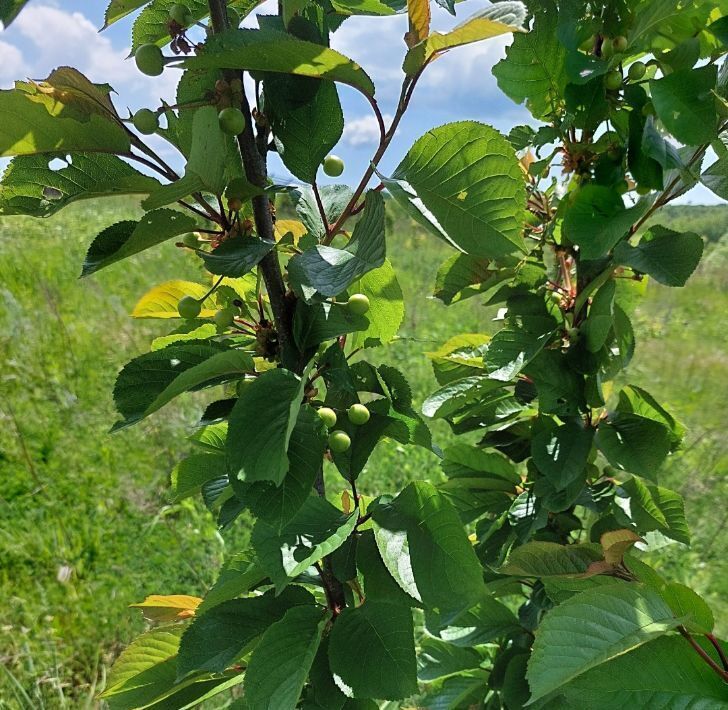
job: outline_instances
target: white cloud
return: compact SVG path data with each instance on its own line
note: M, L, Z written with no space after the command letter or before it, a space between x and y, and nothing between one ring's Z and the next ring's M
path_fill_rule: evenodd
M370 115L348 120L345 126L342 138L344 142L354 147L369 145L376 145L380 137L380 131L378 122L373 115ZM389 125L392 120L392 116L386 113L383 117L385 126Z
M0 85L11 85L15 79L23 78L27 70L22 53L19 48L12 44L0 40Z

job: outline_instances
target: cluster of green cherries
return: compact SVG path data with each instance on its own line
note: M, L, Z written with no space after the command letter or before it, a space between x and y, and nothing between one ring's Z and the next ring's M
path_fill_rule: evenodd
M605 60L610 60L613 56L623 54L627 51L629 44L627 38L623 36L617 36L613 38L607 37L603 39L601 46L601 57ZM619 69L612 69L605 75L605 84L607 89L611 91L617 91L622 87L624 80L622 73ZM644 62L636 61L629 66L628 73L628 81L639 81L644 78L647 68ZM587 52L592 52L596 42L596 36L591 36L581 45L580 49Z
M166 60L160 47L152 43L147 43L140 46L134 54L135 63L140 72L149 76L158 76L162 74ZM218 117L220 128L225 134L236 136L244 131L246 124L246 117L238 107L225 107L220 110ZM132 123L137 131L144 135L151 135L159 129L159 111L143 108L135 113L132 118ZM193 20L192 14L187 6L177 3L170 8L169 17L170 21L183 28L189 26ZM231 24L237 26L241 20L235 9L228 8Z
M348 434L344 431L340 429L333 429L337 422L337 414L332 408L326 407L322 407L317 410L318 416L330 431L328 438L328 445L330 450L334 453L342 453L348 450L351 445L351 440ZM370 413L368 409L365 405L359 403L355 403L346 410L347 417L350 423L355 426L361 426L367 423L370 418Z

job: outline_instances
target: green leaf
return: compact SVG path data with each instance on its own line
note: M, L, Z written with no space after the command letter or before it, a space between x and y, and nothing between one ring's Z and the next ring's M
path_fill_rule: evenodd
M422 413L426 416L432 418L444 418L449 417L458 412L464 406L480 399L483 395L503 387L503 383L481 375L475 375L450 382L426 398L422 406Z
M289 261L288 270L294 289L301 292L305 300L310 301L317 293L326 297L336 296L346 290L352 282L358 279L368 272L383 265L385 260L385 238L384 203L382 195L375 191L369 191L366 196L364 210L362 216L355 226L351 239L344 249L339 249L328 246L318 245L294 257Z
M621 484L630 497L630 514L640 532L648 532L657 530L671 538L688 545L690 544L690 533L685 514L684 501L681 495L669 489L651 484L646 484L638 478L634 477Z
M488 672L484 670L474 670L446 678L443 682L430 685L427 693L423 699L425 706L428 710L458 710L462 708L479 707L488 691Z
M299 606L307 607L314 602L312 595L302 587L291 586L276 597L272 590L260 596L250 597L225 601L196 616L182 637L177 662L177 675L180 679L195 671L222 672L238 658L250 643L263 633L272 624L281 619L289 609Z
M442 264L437 273L434 296L442 301L446 306L486 292L514 276L514 270L505 268L498 268L491 260L472 256L468 254L455 254Z
M211 68L277 72L330 80L347 84L372 98L375 90L372 81L359 65L338 52L315 43L302 40L288 34L272 30L243 29L230 31L212 36L207 41L204 52L184 60L184 66L188 68Z
M426 620L428 631L450 644L460 647L480 646L510 634L522 628L513 612L504 604L486 593L476 605L450 620L444 620L437 614L427 611Z
M0 215L11 215L22 214L37 217L49 217L74 201L126 194L146 194L159 187L159 182L154 178L141 174L124 161L113 155L85 153L73 153L69 159L62 155L67 165L57 170L52 170L48 167L49 159L54 160L52 155L19 156L13 159L4 173L0 187Z
M620 243L615 250L615 260L621 264L651 276L660 283L667 286L684 286L700 261L703 251L703 238L692 232L680 233L661 226L654 226L645 232L637 246L633 246L626 242Z
M369 325L366 329L356 333L350 341L352 348L365 347L373 347L391 342L395 338L404 319L405 311L403 295L395 270L389 260L385 259L384 263L379 267L369 272L357 281L353 282L350 287L351 293L362 293L368 297L370 302L370 308L366 315L369 321Z
M372 512L378 548L386 567L406 592L430 608L438 608L444 615L457 613L472 606L482 596L484 589L481 566L466 535L456 511L445 497L431 483L413 482L406 486L392 502L378 504Z
M566 48L560 43L557 34L558 12L553 2L548 1L540 4L539 10L536 14L531 31L523 34L516 34L512 43L506 50L506 57L493 67L493 73L501 90L518 104L525 103L534 118L543 119L555 113L562 98L567 79L565 67Z
M584 574L592 563L602 560L603 556L600 546L591 544L565 545L550 542L534 541L518 547L511 552L505 565L498 570L501 574L542 578L547 577L575 576Z
M592 446L594 430L573 421L568 421L554 429L549 428L542 430L533 436L531 446L531 454L534 462L543 475L547 477L557 491L562 491L579 479L584 479L587 462Z
M280 530L259 518L252 531L251 541L261 565L279 590L284 589L289 582L304 572L318 560L330 554L341 546L351 533L358 519L358 512L347 515L325 500L317 497L309 497L292 519Z
M451 49L513 32L523 31L523 24L525 20L526 9L522 2L501 2L476 13L447 33L434 32L409 49L405 58L403 68L407 76L413 76L428 62L434 60L436 56Z
M643 200L632 208L626 209L621 197L613 190L604 186L589 184L579 189L563 221L563 230L569 240L580 247L581 256L585 259L594 259L601 258L614 248L628 233L630 229L648 209L650 202Z
M595 441L597 446L612 466L654 480L671 447L670 431L662 424L654 420L633 414L617 412L598 425Z
M195 219L183 213L169 209L160 209L148 213L139 221L123 221L106 228L96 237L90 246L83 264L81 276L87 276L105 267L157 245L171 238L194 230L198 226Z
M649 82L651 96L657 115L670 133L679 141L687 145L697 145L711 142L717 135L717 117L714 91L716 87L717 68L714 64L702 67L675 71L659 79L653 79Z
M190 496L197 494L204 483L225 474L227 469L226 461L224 456L215 454L194 454L183 459L176 465L171 474L171 485L175 501L179 501Z
M252 555L245 553L237 553L226 560L214 584L207 592L202 602L197 609L198 616L221 603L243 595L249 592L265 579L265 574Z
M441 465L444 473L451 479L475 478L483 480L490 479L492 483L500 483L503 490L512 490L515 485L521 483L521 476L515 464L500 453L493 451L486 451L480 448L463 443L455 443L444 450Z
M318 242L326 236L326 230L322 221L315 196L311 187L305 186L292 192L296 206L296 210L309 235ZM353 195L351 189L345 185L326 185L320 188L320 195L327 221L329 225L334 224L348 204Z
M229 428L226 449L233 475L244 481L271 481L277 485L281 484L289 468L287 449L300 410L305 380L282 368L265 371L248 386L234 407L229 418ZM265 411L265 417L260 416Z
M46 94L38 84L17 82L15 89L0 91L0 157L77 151L127 154L130 147L129 137L118 118L113 118L105 104L103 109L96 103L81 98L64 84L58 84L63 88ZM72 78L87 91L102 93L82 75L72 70L66 70L73 73Z
M123 419L115 425L114 430L136 423L178 394L188 389L215 384L240 377L242 367L253 365L250 356L241 352L237 353L241 357L233 357L237 351L229 351L225 346L211 342L192 341L173 345L140 356L131 361L121 370L114 387L114 402ZM217 355L226 355L224 359L216 358L208 374L205 362Z
M290 439L288 448L289 470L279 487L268 481L260 481L249 484L233 479L231 482L237 497L252 511L255 516L264 520L279 531L295 516L311 494L316 476L320 470L326 445L322 422L311 407L302 406Z
M124 707L144 707L174 684L176 673L176 659L181 635L184 630L182 625L155 629L139 636L123 651L112 667L107 680L106 687L101 696L105 699L114 698L115 703Z
M562 690L571 707L578 708L597 707L601 710L622 710L626 708L663 708L667 709L690 708L696 710L728 710L728 692L725 684L715 672L692 650L684 639L678 636L670 636L656 639L591 670L579 676ZM706 640L696 640L709 655L714 649Z
M715 623L713 614L709 606L695 591L684 585L672 581L660 590L660 595L670 608L675 616L684 619L683 625L691 632L702 634L712 633Z
M491 336L480 334L461 334L451 338L436 351L425 353L432 362L436 378L439 384L444 385L455 380L471 375L484 373L483 357Z
M330 82L320 82L314 95L307 101L299 105L278 105L284 103L276 91L279 87L279 81L275 81L272 86L266 86L266 115L269 116L278 154L285 165L295 177L311 185L315 182L318 168L340 139L344 129L344 120L336 86ZM293 79L285 77L289 82ZM281 88L287 88L284 84Z
M505 382L511 380L540 353L552 337L555 324L548 319L540 319L534 322L526 321L519 325L515 323L507 326L496 333L491 339L484 356L485 365L490 379Z
M296 305L293 327L294 339L298 348L302 351L339 336L357 331L365 331L369 325L368 315L364 316L351 313L344 303L337 304L327 302L308 305L299 300Z
M434 638L426 637L421 643L417 658L418 672L418 679L425 682L434 680L464 671L478 668L483 659L479 653L469 648L456 646Z
M208 271L213 274L236 278L243 276L254 268L275 246L276 243L250 236L229 239L210 251L198 251Z
M676 627L680 622L656 592L642 585L618 583L603 586L575 595L548 613L537 630L532 654L528 666L527 677L532 691L531 702L543 697L584 673L661 635Z
M0 23L1 21L6 30L12 22L17 16L28 1L29 0L0 0Z
M105 20L104 29L146 4L150 0L111 0L105 12Z
M245 702L248 710L294 710L297 706L300 695L319 647L324 627L329 619L329 614L323 612L319 606L296 606L288 610L282 618L267 628L253 652L245 674L244 691Z
M390 178L379 176L392 195L412 217L434 234L464 252L475 256L497 259L525 252L522 234L525 198L523 175L511 144L493 128L471 120L448 124L433 129L416 141Z
M329 644L329 661L332 672L350 689L354 698L371 698L395 700L404 698L417 691L417 675L412 614L408 607L397 604L370 600L356 608L347 607L338 617L332 629Z
M587 349L593 353L599 352L606 343L613 326L614 314L614 299L616 291L616 283L614 279L610 279L598 289L592 300L587 320L583 327L585 340Z
M658 422L666 426L671 434L671 449L677 448L682 441L685 431L683 426L645 390L634 385L626 385L621 389L616 410L619 412L635 414Z

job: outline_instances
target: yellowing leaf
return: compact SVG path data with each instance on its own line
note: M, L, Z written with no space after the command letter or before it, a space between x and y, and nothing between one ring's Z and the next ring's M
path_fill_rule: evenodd
M408 47L412 47L427 38L429 34L431 15L430 5L429 0L408 0L407 4L409 20L409 30L405 39Z
M626 529L605 532L601 537L600 540L606 562L613 565L621 563L625 553L637 542L643 542L643 539L630 530Z
M130 605L130 607L141 609L145 619L154 622L162 622L186 619L195 615L195 611L203 599L198 597L185 595L150 595L142 602Z
M209 288L198 283L180 280L172 280L154 287L143 296L136 304L131 315L135 318L180 318L177 308L179 300L184 296L188 295L200 299L208 292ZM212 298L208 296L203 303L199 318L209 318L213 317L217 309Z
M291 234L293 239L293 243L297 245L301 237L303 237L307 232L307 230L303 223L297 220L277 220L275 224L274 237L277 242L284 238L287 234Z
M422 36L417 44L411 45L404 60L403 69L408 76L414 76L426 63L440 54L450 49L508 33L524 31L522 25L525 19L525 7L520 2L500 2L472 16L449 32L445 33L434 33ZM410 32L412 32L412 13L410 9Z

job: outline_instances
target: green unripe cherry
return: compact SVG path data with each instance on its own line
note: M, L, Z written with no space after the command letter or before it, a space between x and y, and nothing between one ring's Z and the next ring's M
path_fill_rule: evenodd
M235 309L231 307L227 307L217 311L214 316L214 323L220 328L227 328L233 325L236 313Z
M325 425L329 428L333 427L337 421L337 417L336 412L332 409L328 407L322 407L317 410L317 415Z
M347 409L347 415L349 420L353 425L360 426L367 423L370 418L370 413L367 407L361 404L357 403Z
M606 88L609 90L617 90L621 87L623 79L621 72L617 70L612 70L606 74L605 81Z
M623 53L627 50L628 46L628 42L626 37L622 36L618 36L612 39L612 45L615 53Z
M639 81L645 76L646 72L646 66L642 61L637 61L630 65L628 72L628 78L632 81Z
M334 453L343 453L349 449L351 445L350 437L343 430L335 430L329 434L328 441L330 450Z
M246 124L245 117L240 109L233 107L226 107L219 112L218 117L220 127L223 132L229 135L238 135L243 132Z
M239 199L241 201L250 196L250 185L246 179L241 177L239 177L231 180L227 187L225 194L230 199Z
M591 52L594 48L596 41L596 35L592 35L584 40L579 46L579 50L586 52Z
M343 173L344 167L344 163L342 159L335 155L331 154L324 159L323 168L325 174L330 177L338 177Z
M136 130L145 135L150 135L156 132L159 127L159 120L156 112L146 108L144 108L137 111L132 118L132 122Z
M614 48L612 40L609 38L605 38L602 43L601 48L601 55L603 59L610 59L614 54Z
M199 245L199 239L195 234L191 233L186 233L182 238L182 243L186 246L192 248L197 248Z
M149 76L158 76L162 74L164 66L164 58L161 50L156 44L148 43L140 46L136 51L134 56L136 65L140 72Z
M187 319L192 319L198 317L201 311L201 302L191 296L183 296L178 303L178 312L181 317Z
M347 302L347 306L350 312L356 315L363 315L369 311L370 307L370 302L368 298L365 294L357 293L350 296Z
M176 3L169 9L169 18L182 27L186 27L192 22L192 16L190 10L186 5L180 3Z

